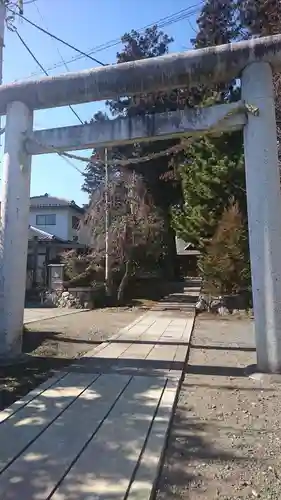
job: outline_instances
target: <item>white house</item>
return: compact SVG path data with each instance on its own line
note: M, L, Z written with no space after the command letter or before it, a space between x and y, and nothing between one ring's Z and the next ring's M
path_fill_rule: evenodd
M78 241L81 237L78 232L79 224L84 215L84 208L80 207L73 201L69 201L61 198L50 196L47 193L39 196L34 196L30 198L30 206L29 225L50 234L65 241Z
M49 280L48 271L48 265L53 262L59 262L60 256L63 253L68 250L73 249L85 248L85 245L75 241L68 241L49 233L34 227L35 226L29 226L28 250L27 263L27 274L26 287L27 291L37 286L46 286Z
M46 285L48 278L48 264L54 260L58 259L61 253L72 248L85 248L87 234L82 233L78 231L80 220L84 218L85 209L78 206L75 202L55 197L50 196L46 193L45 195L30 197L29 229L26 290L31 289L35 284L40 285Z
M27 268L27 289L32 288L34 284L43 285L47 283L48 279L48 264L54 260L58 259L60 254L68 249L84 247L83 235L79 233L79 225L84 216L84 208L79 207L75 202L52 196L47 194L30 197L29 232L28 257Z

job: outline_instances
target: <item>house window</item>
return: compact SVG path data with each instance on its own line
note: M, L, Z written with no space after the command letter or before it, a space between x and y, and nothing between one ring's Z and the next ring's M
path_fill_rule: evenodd
M47 214L45 215L36 215L36 225L40 226L55 225L56 225L56 214Z
M34 255L32 254L28 254L27 259L27 269L29 270L33 270L34 268Z
M79 226L80 220L77 216L72 216L72 229L78 230Z

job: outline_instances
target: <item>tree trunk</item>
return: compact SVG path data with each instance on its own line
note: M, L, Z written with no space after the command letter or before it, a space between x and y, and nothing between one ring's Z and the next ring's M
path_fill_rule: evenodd
M180 274L179 265L177 257L176 243L175 238L175 233L171 225L170 216L168 213L165 218L166 230L166 234L167 254L165 258L165 273L168 280L174 281L180 278Z
M125 271L122 279L119 286L118 291L117 297L118 303L122 303L124 299L124 297L125 291L129 281L131 274L131 259L127 259L126 262L125 267Z

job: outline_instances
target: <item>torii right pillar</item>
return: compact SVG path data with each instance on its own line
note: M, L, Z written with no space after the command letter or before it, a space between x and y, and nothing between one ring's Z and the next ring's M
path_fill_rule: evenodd
M248 113L248 122L244 129L244 139L246 174L248 217L252 281L257 357L257 367L259 371L273 373L281 373L281 206L280 173L278 158L274 93L271 65L264 62L255 62L245 68L242 75L242 97L246 103L256 107L259 111L258 115Z

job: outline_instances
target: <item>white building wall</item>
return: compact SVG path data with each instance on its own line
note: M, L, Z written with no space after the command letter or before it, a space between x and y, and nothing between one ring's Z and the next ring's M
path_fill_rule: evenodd
M64 208L48 207L41 207L37 208L33 206L30 210L29 220L29 224L37 228L47 232L63 239L73 241L77 235L79 242L83 243L79 236L79 230L72 228L72 217L75 216L81 220L84 216L80 212L68 207ZM36 215L47 215L50 214L56 214L56 225L38 225L36 222Z
M29 220L29 224L40 229L56 236L63 239L68 240L70 235L69 234L69 214L70 210L66 208L61 209L56 209L56 207L39 207L41 208L32 207L30 211ZM50 214L56 214L56 225L36 225L36 215L47 215Z

